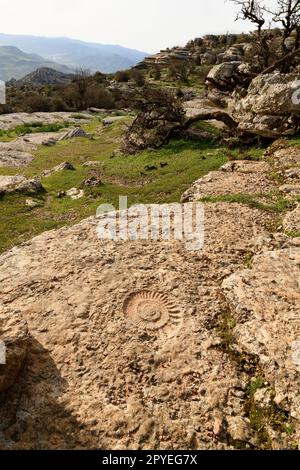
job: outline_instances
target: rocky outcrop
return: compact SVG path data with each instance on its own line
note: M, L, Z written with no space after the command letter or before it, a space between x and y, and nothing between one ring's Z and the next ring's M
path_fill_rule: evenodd
M60 85L67 84L71 82L75 75L70 73L71 74L64 73L54 69L47 67L42 67L32 72L19 80L12 82L13 86L21 87L22 86L35 86L39 87L47 85Z
M0 176L0 194L16 193L17 192L32 193L34 194L42 191L43 188L40 182L36 179L28 179L21 175L17 175L15 176Z
M232 61L230 62L224 62L212 68L208 74L206 79L206 83L214 88L216 88L221 91L232 92L238 85L243 86L248 86L251 81L252 76L249 65L239 61Z
M148 67L165 68L177 64L212 65L219 64L223 62L230 62L243 61L246 55L252 52L253 47L251 43L238 43L238 37L233 35L224 36L208 35L202 38L198 38L190 42L184 47L175 47L171 49L162 50L157 54L145 58L137 67L142 68Z
M75 117L74 113L70 112L36 112L34 113L16 113L6 114L0 115L0 130L8 130L15 129L17 126L39 122L45 124L52 124L60 122L75 123L87 123L91 119L93 119L93 116L86 113L81 113L82 118L77 120L77 116Z
M211 327L225 308L219 294L219 285L223 278L243 266L245 253L253 248L257 234L265 234L263 217L258 210L240 206L238 224L236 216L239 205L223 204L206 206L206 224L207 238L204 252L188 252L182 242L173 240L118 242L98 240L96 228L101 219L90 218L76 226L46 233L0 257L0 283L3 302L9 304L11 311L19 308L33 338L26 369L26 377L21 377L22 395L12 390L0 410L1 423L4 414L14 417L14 424L8 424L0 443L7 448L32 448L32 442L42 448L82 448L141 449L217 449L232 448L228 442L243 436L246 443L255 439L255 433L242 417L248 378L222 349L219 334ZM18 441L14 440L13 430L17 431Z
M251 81L248 91L247 96L241 98L238 94L229 104L229 111L234 120L239 123L239 130L269 138L277 138L286 135L292 135L298 132L300 125L300 117L299 119L300 107L297 86L295 81L297 76L289 74L272 73L274 74L260 75Z
M3 144L2 146L0 142L0 167L19 167L26 166L32 161L33 157L33 155L27 152L20 150L7 149L7 150L3 148Z
M85 137L89 137L88 136L84 130L80 127L76 127L73 129L71 129L61 136L58 140L61 141L65 140L69 140L73 138Z
M283 220L283 226L285 231L292 234L300 234L300 204L298 204L296 208L285 216Z
M210 197L237 195L253 195L263 193L268 193L274 189L274 183L270 178L270 168L266 162L256 162L238 161L227 164L219 171L211 172L198 180L182 195L182 202L187 202L199 200Z
M232 308L237 323L233 331L234 339L240 350L257 357L267 380L273 385L275 392L275 404L286 410L300 423L300 396L299 392L300 374L300 321L299 316L300 294L300 246L296 247L280 250L263 252L254 258L251 269L242 271L234 274L224 281L223 288Z

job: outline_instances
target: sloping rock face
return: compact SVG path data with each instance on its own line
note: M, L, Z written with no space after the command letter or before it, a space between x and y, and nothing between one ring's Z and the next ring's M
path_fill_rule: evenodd
M272 74L260 75L252 81L245 99L238 96L229 103L229 111L232 116L239 124L239 130L266 137L273 138L294 134L299 131L300 122L299 115L300 111L299 86L296 82L298 76L290 74L285 74L274 73Z
M0 167L4 167L8 166L15 167L20 167L28 165L32 161L33 157L32 153L36 147L30 142L25 142L23 138L19 138L14 141L10 142L0 142Z
M237 161L225 165L218 171L213 171L196 181L182 196L182 202L188 202L200 200L203 198L244 194L254 195L260 193L267 193L273 190L274 186L274 182L270 178L270 170L269 165L265 162L257 162Z
M158 241L112 242L99 240L96 231L98 220L91 218L74 227L46 233L0 257L0 284L2 305L22 312L22 317L27 323L32 339L25 370L0 409L1 420L10 418L12 422L0 434L0 445L6 448L65 448L164 449L181 448L217 449L230 448L230 432L238 439L246 435L251 442L255 437L242 413L248 378L223 350L220 338L213 326L224 307L218 289L223 278L243 266L245 253L252 249L257 234L265 235L264 219L258 210L241 207L240 224L235 223L238 204L207 205L206 212L206 248L199 252L188 252L180 241Z
M300 320L299 316L300 298L300 247L274 251L268 251L257 256L253 261L252 269L239 272L233 275L223 282L223 288L233 308L237 322L234 332L236 342L242 350L259 358L260 363L267 378L274 386L275 392L275 402L286 410L299 421L300 417L300 394L299 390L300 378Z

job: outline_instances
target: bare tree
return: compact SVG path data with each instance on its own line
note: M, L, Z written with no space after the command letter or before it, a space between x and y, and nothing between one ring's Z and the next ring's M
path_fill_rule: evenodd
M299 48L300 36L300 0L277 0L277 4L275 9L269 9L266 7L264 7L265 11L272 15L273 22L281 24L282 28L282 42L281 47L283 55L287 54L288 50L286 43L287 39L291 37L294 31L296 34L294 46L294 50L295 49Z
M273 38L273 35L270 29L262 29L266 23L266 11L264 6L261 0L229 0L241 8L235 20L249 20L252 24L256 25L256 30L254 34L254 42L256 46L258 58L259 66L260 70L261 70L269 66L270 54L270 50Z
M229 0L231 1L240 7L240 11L238 14L236 19L248 20L257 26L257 32L260 37L262 29L266 21L264 15L264 11L262 3L260 0Z
M90 82L90 71L85 69L78 69L75 74L74 78L73 79L74 90L74 94L76 97L77 105L78 109L84 109L86 106L86 97Z
M295 32L295 38L292 50L297 50L300 45L300 0L277 0L275 6L269 7L262 2L265 0L229 0L240 7L240 11L237 18L250 21L257 26L256 35L257 39L256 41L258 48L258 57L261 66L265 69L272 65L272 60L279 63L281 72L287 72L294 64L288 61L281 60L292 51L287 46L287 41ZM274 35L270 23L267 29L262 29L266 23L268 15L271 19L271 23L280 24L281 28L280 30L282 38L281 44L281 48L277 48L275 57L272 57L271 50L274 45Z
M237 124L225 111L216 109L203 109L195 116L187 118L184 110L182 101L177 97L175 93L167 89L152 88L147 85L140 94L140 98L138 102L139 113L127 131L123 140L122 151L125 154L133 154L138 152L147 148L158 148L167 143L171 137L176 132L181 132L186 130L196 122L215 119L224 122L229 129L235 134L237 130Z

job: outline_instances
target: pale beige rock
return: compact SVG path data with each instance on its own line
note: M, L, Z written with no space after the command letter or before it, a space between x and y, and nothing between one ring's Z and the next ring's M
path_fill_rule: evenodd
M43 176L46 177L50 176L55 173L58 172L67 170L70 171L74 171L75 169L73 165L71 163L67 162L62 162L62 163L56 166L50 170L46 170L43 172Z
M24 192L37 193L43 190L41 183L36 179L28 179L21 175L11 176L0 176L0 193L4 193Z
M251 435L250 422L240 416L231 416L227 418L227 426L228 426L227 430L231 438L235 441L247 442L251 439Z
M270 170L268 166L265 162L250 162L245 161L241 162L232 162L228 164L219 171L211 172L198 180L182 195L182 202L196 201L209 196L216 196L238 194L248 194L253 195L261 193L269 193L274 187L274 183L270 180L269 175Z
M294 417L300 420L300 396L299 392L300 380L300 321L299 317L300 295L300 247L262 253L253 260L252 269L235 273L223 282L223 289L232 306L232 310L237 320L237 325L234 331L235 341L246 352L254 355L258 358L265 375L275 389L276 393L282 395L281 405Z
M81 199L84 195L84 191L80 189L76 188L72 188L66 192L66 195L72 199L74 200Z
M297 85L295 85L296 75L288 74L273 73L258 76L252 80L246 97L235 96L229 103L228 111L239 125L239 129L243 131L271 138L276 138L297 133L298 129L297 117L299 113L300 106L297 102Z
M214 417L218 411L223 417L242 416L243 398L238 392L246 387L248 379L220 347L220 338L211 326L224 307L218 286L223 278L243 266L245 254L253 248L257 236L265 233L264 225L265 217L259 211L235 204L208 204L206 208L206 242L203 252L186 252L185 244L178 241L155 241L115 242L98 240L96 230L97 220L92 217L73 227L45 233L0 257L0 278L1 300L12 309L19 309L28 324L33 343L28 356L26 374L19 379L23 392L19 397L15 385L0 412L2 422L18 413L13 424L8 424L0 441L5 448L73 448L164 449L181 448L219 449L228 448L223 435L213 436ZM146 319L140 324L135 317L142 311L154 320L162 307L147 309L148 301L136 310L127 311L128 299L144 292L161 293L171 318L157 329L148 328ZM179 324L173 322L171 312L183 318ZM14 441L15 432L19 442ZM241 216L236 219L237 210Z
M11 167L26 166L32 161L33 157L32 153L35 149L34 145L31 144L24 141L23 138L19 138L14 141L10 142L0 142L0 167L13 166Z
M45 124L51 124L59 122L67 122L82 123L89 122L89 120L93 118L91 115L81 113L84 120L76 119L74 113L70 112L38 112L34 113L16 113L6 114L0 115L0 130L8 130L13 129L20 125L26 124L30 124L36 122L41 122Z
M284 218L283 221L283 226L286 232L296 232L300 233L300 204L298 204L296 208L292 211L287 213Z
M28 325L31 338L24 371L17 378L0 406L0 447L7 449L41 448L46 449L106 448L111 449L231 449L234 443L262 447L245 414L245 402L251 375L241 369L241 362L235 360L235 355L249 353L257 358L260 370L275 393L275 402L296 418L296 434L290 438L294 442L298 435L299 409L299 372L300 356L297 337L300 333L299 316L299 243L283 233L269 233L269 227L277 223L277 215L236 203L207 203L205 207L205 245L201 251L187 251L185 242L156 240L119 242L99 240L96 229L100 219L90 218L75 226L46 233L0 256L0 275L1 307L9 308L8 315L18 312ZM279 190L276 178L269 179L269 171L289 169L281 166L282 155L278 162L233 162L207 182L210 194L219 194L220 187L247 194L253 190ZM224 313L228 314L228 303L237 322L232 324L232 345L224 341ZM272 448L287 447L292 443L270 426L268 431ZM244 268L251 254L260 252L254 257L252 270ZM129 222L136 220L131 214Z

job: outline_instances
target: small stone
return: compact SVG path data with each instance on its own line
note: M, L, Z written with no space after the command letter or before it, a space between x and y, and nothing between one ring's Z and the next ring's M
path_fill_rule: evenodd
M228 426L227 430L231 437L234 441L239 441L246 442L250 440L251 439L251 435L249 422L245 419L241 417L237 416L229 416L231 417L227 417L227 422Z
M76 188L72 188L66 192L66 196L70 197L71 199L76 200L82 198L84 195L84 191Z
M27 206L33 208L38 206L39 204L39 202L32 199L26 199L25 203L26 205Z

